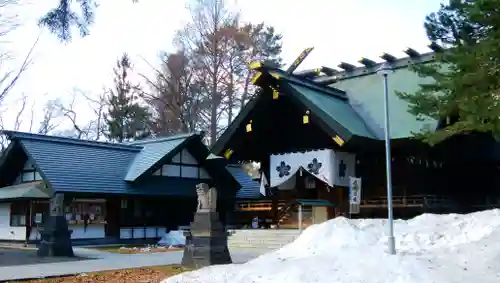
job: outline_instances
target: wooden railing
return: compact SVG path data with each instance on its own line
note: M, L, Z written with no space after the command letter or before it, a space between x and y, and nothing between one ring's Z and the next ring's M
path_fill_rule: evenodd
M440 206L442 207L449 206L450 202L449 198L441 196L431 195L411 195L409 196L393 196L392 200L393 204L393 207L408 207L406 208L415 207L419 208ZM376 208L387 207L387 198L388 197L384 196L361 200L361 208Z
M261 201L259 202L247 202L237 203L236 206L236 210L239 211L271 211L272 209L272 201ZM278 210L280 210L286 204L284 201L280 201L279 203L278 201Z

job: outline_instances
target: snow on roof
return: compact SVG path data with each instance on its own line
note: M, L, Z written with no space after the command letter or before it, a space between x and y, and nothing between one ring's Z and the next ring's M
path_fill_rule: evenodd
M386 221L381 219L351 220L344 218L338 218L307 228L296 241L275 252L269 253L247 263L210 267L178 275L165 280L164 283L224 282L245 283L249 282L324 283L340 282L345 283L414 283L431 282L464 283L476 282L487 283L499 282L500 268L498 261L500 257L500 210L496 209L464 215L451 214L447 215L439 215L425 214L408 221L396 220L395 225L397 248L397 255L386 254Z

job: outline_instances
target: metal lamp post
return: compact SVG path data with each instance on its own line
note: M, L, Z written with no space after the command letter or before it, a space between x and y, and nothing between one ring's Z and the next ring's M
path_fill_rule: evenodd
M393 198L392 187L391 164L391 152L390 131L389 110L388 77L389 74L392 73L392 68L388 63L384 63L377 72L383 76L384 86L384 101L385 123L385 147L387 188L388 216L388 254L396 254L395 241L393 223L393 204L392 202Z

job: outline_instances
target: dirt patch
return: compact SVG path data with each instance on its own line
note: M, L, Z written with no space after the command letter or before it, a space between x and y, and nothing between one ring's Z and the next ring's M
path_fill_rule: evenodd
M167 278L183 272L190 271L190 269L177 265L169 265L167 266L160 266L144 268L129 269L82 274L74 276L62 277L20 281L7 281L11 283L19 282L28 283L99 283L103 282L114 283L136 282L141 283L158 283Z

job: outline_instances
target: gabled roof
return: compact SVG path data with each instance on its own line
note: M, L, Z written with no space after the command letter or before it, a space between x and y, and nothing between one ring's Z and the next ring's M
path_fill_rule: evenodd
M261 198L262 196L260 192L260 184L251 178L243 169L240 164L229 164L227 167L228 171L232 174L235 179L239 181L241 188L237 193L236 196L237 199L252 199Z
M292 93L308 108L314 113L318 115L333 129L338 129L337 132L344 133L341 137L349 136L353 136L365 137L373 139L377 139L377 135L375 135L374 131L367 126L362 118L354 109L346 99L340 99L331 95L326 94L319 90L315 90L299 84L292 83L288 83Z
M125 177L125 181L134 181L138 178L143 175L151 168L165 160L171 158L183 148L184 144L197 134L191 133L193 134L186 134L169 137L145 140L129 143L130 145L141 146L142 150L135 156L134 160L131 164Z
M282 70L269 68L265 66L258 70L263 74L259 85L264 89L274 86L278 86L281 92L284 92L294 100L319 117L328 127L328 132L333 138L337 135L346 142L353 137L359 137L373 139L380 139L382 136L374 129L370 128L363 118L350 103L349 99L344 91L334 88L321 86L309 81L295 77L286 73ZM249 120L248 116L260 101L267 99L264 94L260 94L247 104L222 135L211 150L216 154L221 154L229 141L233 135L243 122Z
M430 83L433 79L429 77L425 78L421 77L410 69L402 67L394 70L394 72L388 76L389 102L391 127L390 132L391 139L396 139L412 137L414 132L419 132L423 129L429 129L434 130L437 125L437 121L429 119L423 120L417 120L415 116L408 112L408 103L397 96L396 92L403 92L414 93L419 90L419 84ZM358 76L347 77L333 84L334 87L345 90L352 104L371 128L382 134L384 127L384 117L383 80L379 74L371 72L367 74Z
M11 139L11 143L17 143L23 148L25 153L34 164L37 170L54 191L117 193L125 193L128 188L124 178L130 164L142 148L134 145L115 144L74 139L17 132L5 131L4 133Z
M0 200L4 201L8 200L17 199L49 199L52 195L52 191L46 187L44 183L40 181L41 182L33 182L20 184L6 187L2 187L0 191Z
M0 182L9 183L5 179L6 175L17 173L22 167L26 159L31 160L38 172L53 191L58 192L69 192L115 194L160 195L185 196L196 196L195 187L200 181L195 179L185 179L151 176L136 182L128 182L124 180L132 167L135 171L152 172L161 160L188 146L190 151L201 163L209 154L209 150L201 141L201 135L195 134L141 141L127 144L117 144L82 140L10 131L3 131L12 140L7 151L0 159ZM227 190L236 190L240 188L239 181L226 169L225 164L209 160L203 164L210 175ZM166 154L160 158L158 152ZM161 146L161 142L167 145ZM147 152L142 154L143 149Z
M353 69L343 70L328 68L331 74L318 76L312 80L318 82L331 82L330 87L345 91L351 105L363 119L369 127L375 131L380 138L383 136L384 119L383 81L377 70L384 64L389 63L394 72L388 76L388 82L391 130L390 135L392 139L407 138L413 136L413 132L419 132L423 129L436 129L437 121L431 119L417 120L415 116L408 112L408 103L397 96L397 92L416 93L419 89L419 85L432 82L432 77L421 77L411 69L412 65L434 63L436 59L436 50L443 50L436 43L430 43L429 48L435 51L398 58L386 53L381 55L382 60L365 65L357 66ZM404 51L407 55L412 53L412 48L408 48ZM448 68L443 64L443 72ZM393 58L387 62L387 56ZM303 71L309 73L314 70Z
M375 140L383 140L384 132L384 101L383 94L384 90L383 79L377 72L383 62L344 71L340 71L329 68L331 74L314 78L286 73L282 70L263 65L256 70L262 74L261 78L257 81L257 85L264 89L271 87L276 87L290 95L321 118L332 132L328 134L338 134L346 143L353 137L360 137ZM397 96L397 92L406 92L413 93L418 91L420 84L430 83L433 78L421 77L410 68L413 64L426 64L435 60L435 53L431 52L417 56L400 58L390 62L394 71L388 78L389 100L391 128L390 135L391 139L400 139L412 137L417 132L428 129L432 130L436 129L437 121L431 119L417 120L415 116L408 112L408 103ZM260 94L246 105L213 147L212 151L216 154L221 154L229 141L242 122L248 120L248 116L254 107L264 100L265 94Z

